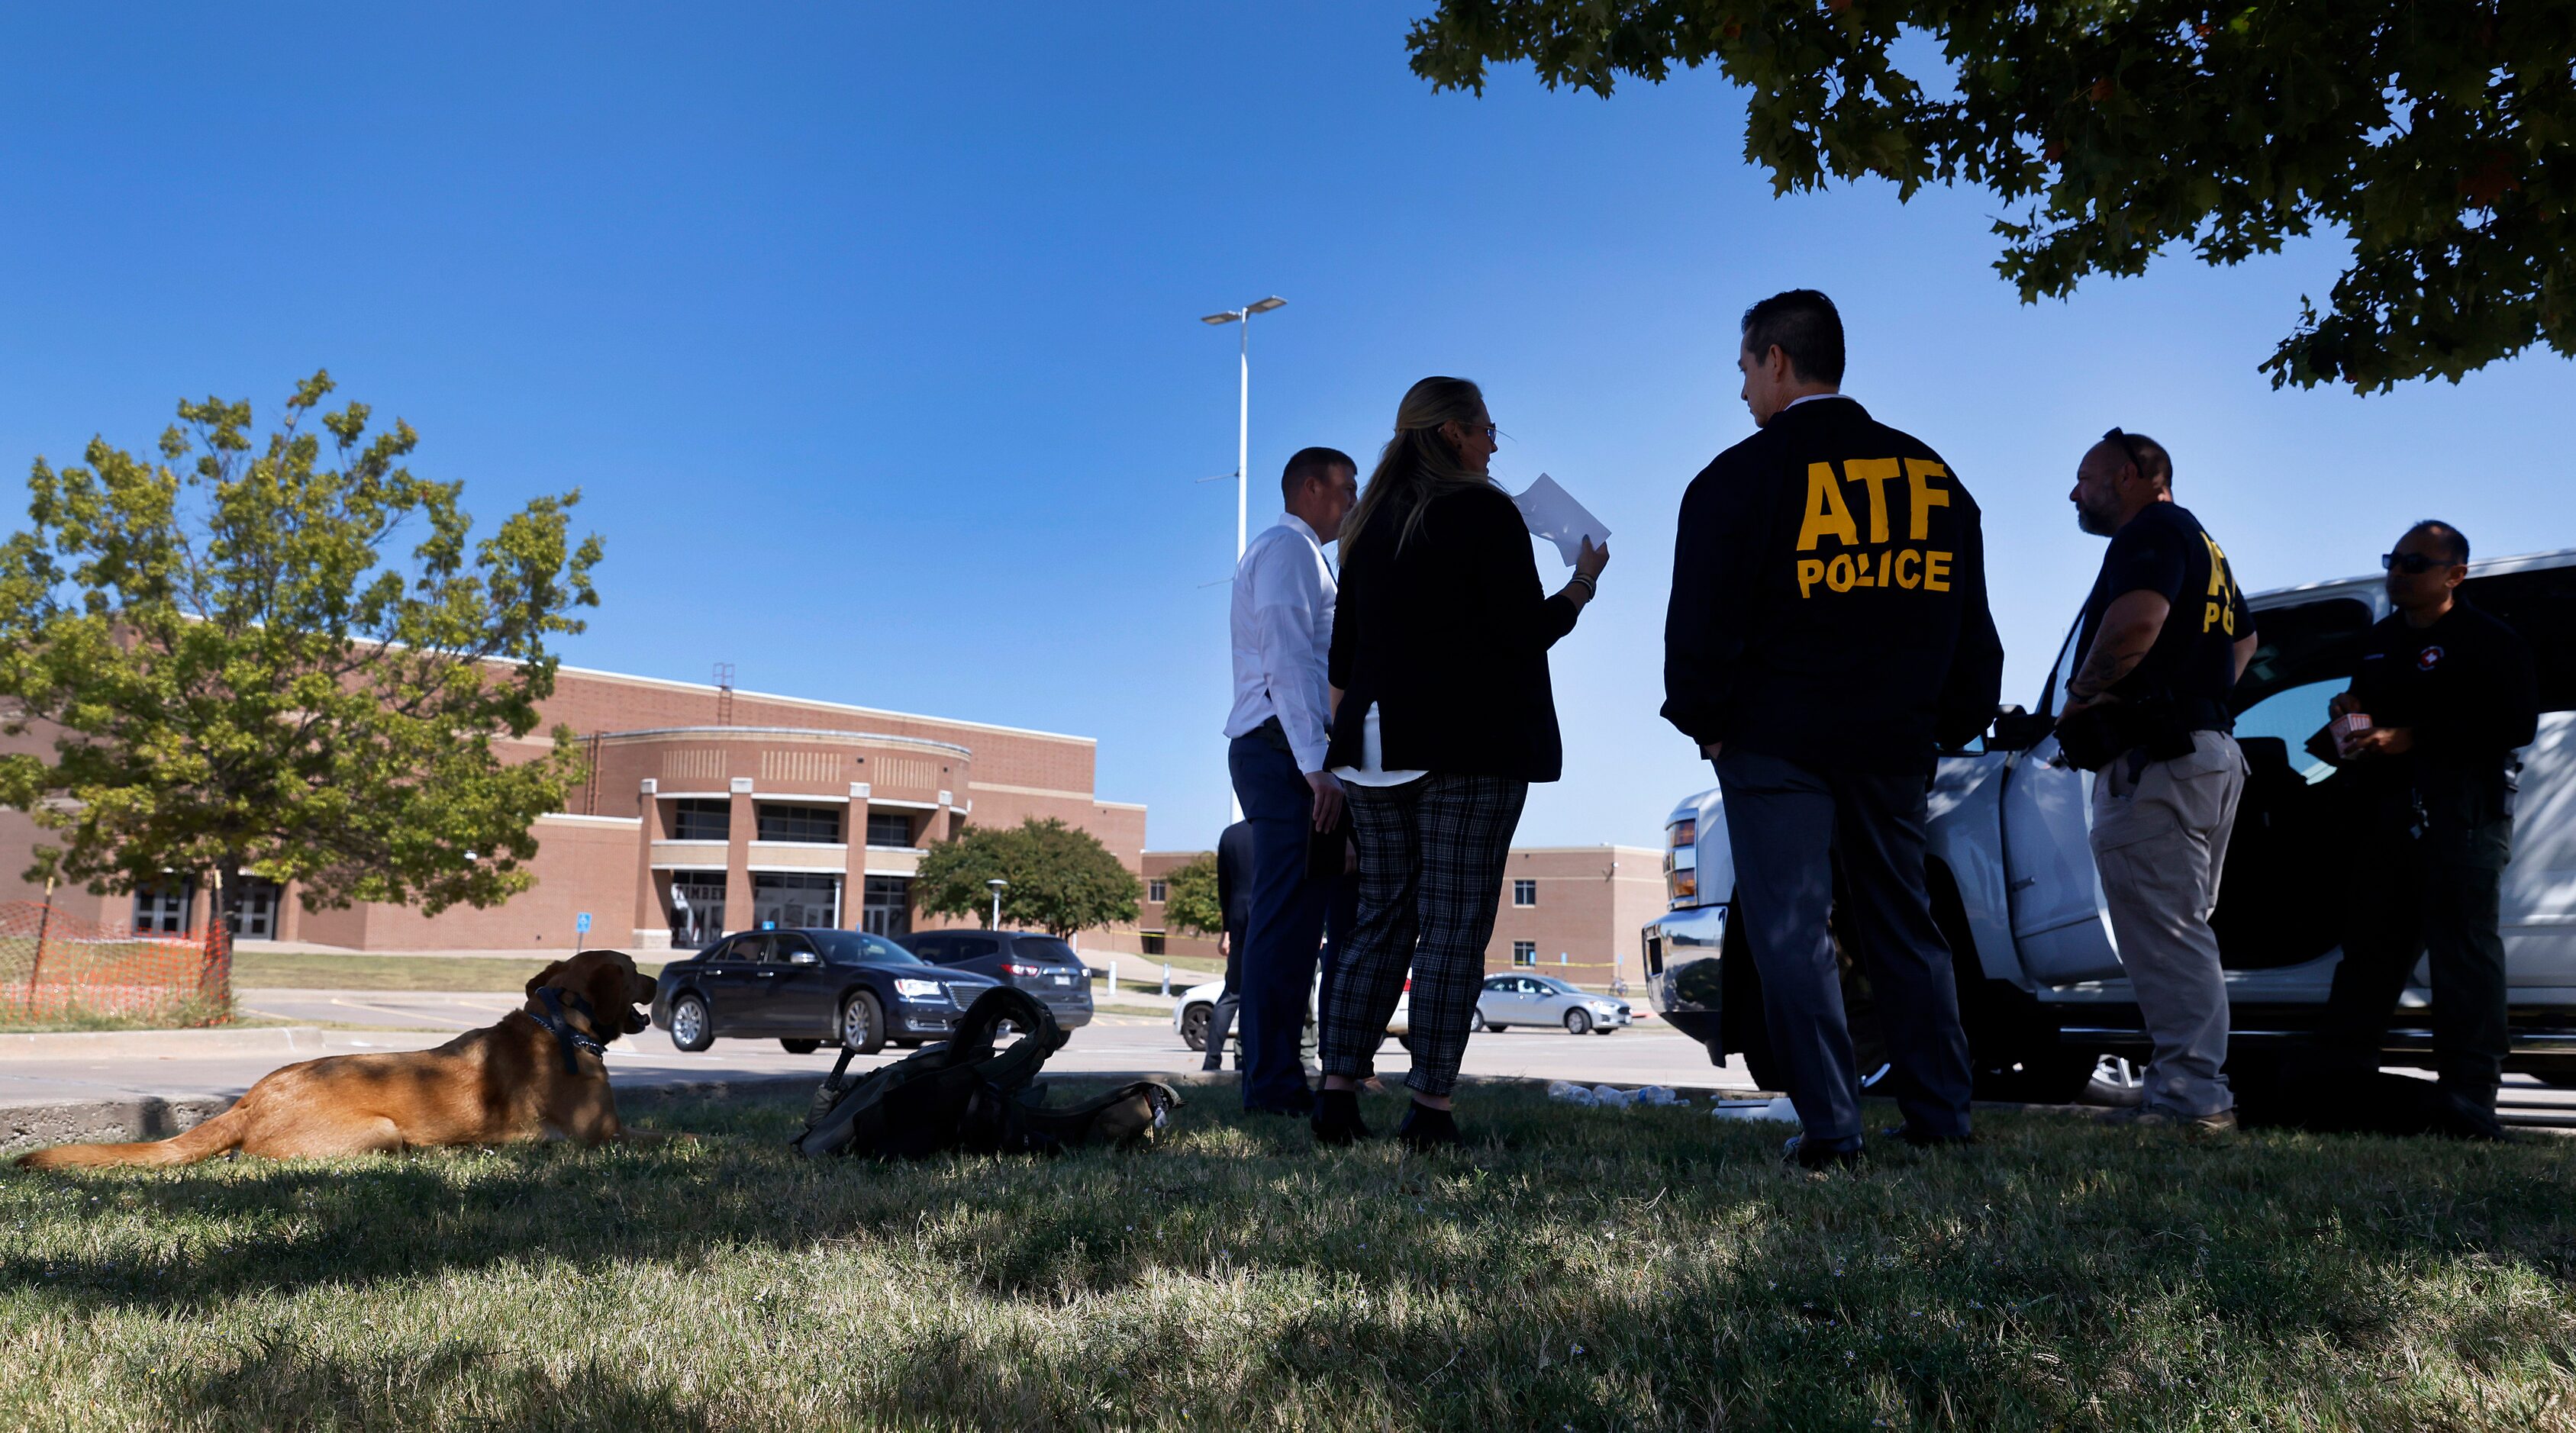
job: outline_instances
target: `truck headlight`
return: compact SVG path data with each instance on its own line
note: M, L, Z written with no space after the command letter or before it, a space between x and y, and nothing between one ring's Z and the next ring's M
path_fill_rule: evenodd
M944 1002L948 1000L947 990L943 983L930 979L897 978L893 982L894 989L899 999L928 1002Z

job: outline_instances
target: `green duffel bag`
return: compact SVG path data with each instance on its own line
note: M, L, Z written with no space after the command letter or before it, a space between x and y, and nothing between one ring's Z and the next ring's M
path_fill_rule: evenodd
M807 1157L920 1158L953 1150L974 1153L1047 1153L1094 1141L1129 1143L1149 1141L1169 1124L1169 1111L1181 1103L1178 1093L1158 1081L1138 1081L1079 1105L1054 1109L1041 1104L1034 1078L1068 1035L1042 1003L1025 992L999 985L976 997L951 1038L853 1080L847 1073L854 1052L846 1049L809 1104L806 1127L790 1146ZM1024 1033L1022 1040L997 1051L994 1040L1005 1023Z

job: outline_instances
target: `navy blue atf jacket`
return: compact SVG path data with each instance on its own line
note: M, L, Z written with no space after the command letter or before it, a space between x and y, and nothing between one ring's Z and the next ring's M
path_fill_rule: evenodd
M1928 445L1873 420L1857 402L1837 396L1797 404L1715 459L1689 486L1682 503L1667 624L1664 716L1696 743L1724 743L1814 766L1891 773L1928 771L1937 745L1961 745L1982 731L1995 713L2003 656L1988 606L1979 510L1966 489Z

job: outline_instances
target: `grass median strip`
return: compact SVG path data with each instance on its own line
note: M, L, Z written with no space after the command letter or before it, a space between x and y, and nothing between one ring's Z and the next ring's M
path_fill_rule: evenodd
M1388 1142L1319 1156L1300 1126L1194 1100L1162 1148L1041 1160L954 1158L905 1167L803 1163L784 1153L789 1106L684 1107L651 1122L697 1132L697 1142L591 1150L560 1146L0 1180L0 1422L23 1428L685 1428L949 1427L1658 1428L2568 1427L2576 1415L2576 1219L2565 1196L2576 1143L2543 1139L2504 1148L2263 1133L2212 1146L2041 1116L1995 1116L1972 1151L1880 1151L1860 1176L1797 1176L1776 1163L1777 1134L1684 1110L1576 1111L1521 1092L1474 1090L1461 1113L1481 1142L1463 1159L1407 1160Z

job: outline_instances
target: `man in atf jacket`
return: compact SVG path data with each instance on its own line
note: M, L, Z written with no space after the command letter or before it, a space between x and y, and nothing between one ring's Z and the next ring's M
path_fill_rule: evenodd
M1844 364L1840 318L1823 294L1800 289L1757 303L1743 318L1744 398L1761 430L1719 456L1688 488L1681 510L1667 629L1664 714L1716 764L1736 874L1735 910L1761 981L1769 1042L1804 1127L1786 1155L1810 1168L1851 1161L1862 1145L1856 1074L1828 917L1838 856L1848 890L1839 928L1870 977L1895 1068L1904 1124L1887 1133L1917 1144L1966 1141L1971 1078L1947 946L1929 911L1924 862L1925 803L1937 747L1974 738L1994 715L2003 658L1987 604L1979 510L1960 480L1928 445L1880 423L1838 390Z

